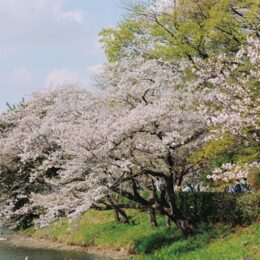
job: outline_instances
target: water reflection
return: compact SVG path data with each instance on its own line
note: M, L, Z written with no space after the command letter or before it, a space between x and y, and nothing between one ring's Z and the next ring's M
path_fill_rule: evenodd
M6 229L0 229L0 260L25 260L27 256L28 258L26 259L31 260L88 260L101 259L103 258L99 257L85 253L86 252L73 252L63 251L48 249L34 249L21 247L17 247L9 244L8 240L4 241L4 239L10 237L13 233Z

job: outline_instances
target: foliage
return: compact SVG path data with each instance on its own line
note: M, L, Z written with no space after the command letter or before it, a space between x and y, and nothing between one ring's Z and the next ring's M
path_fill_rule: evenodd
M239 224L245 225L252 222L257 220L260 215L260 193L250 193L241 195L224 193L222 192L191 192L189 193L185 192L176 193L178 207L185 213L185 215L189 218L196 223L206 223L204 222L214 223L221 222L230 223L234 225Z
M155 5L148 6L144 4L132 7L127 19L122 21L117 28L104 29L101 33L101 42L103 42L105 51L110 61L118 60L129 55L144 55L155 58L163 58L168 60L185 59L192 60L196 57L206 58L221 52L236 52L240 45L244 43L249 33L256 33L259 28L258 22L259 6L256 1L250 0L245 1L229 0L214 1L214 0L192 0L178 1L178 5L175 1L170 0L168 1L155 1ZM124 29L134 21L130 30L126 33ZM147 41L150 48L143 48ZM129 44L129 38L131 38L131 42Z
M101 40L99 41L104 44L104 49L110 62L115 62L121 59L120 53L123 48L125 53L129 52L129 54L136 55L134 48L134 44L144 44L142 45L148 44L147 39L140 39L139 41L135 37L136 34L140 34L144 31L147 26L143 23L137 20L127 20L118 27L120 28L104 28L100 33Z
M249 193L237 199L236 206L236 217L233 219L237 219L241 224L245 224L250 223L258 219L259 221L260 213L260 194L259 192L257 193Z
M236 147L237 142L233 136L228 135L219 140L217 139L210 140L210 141L206 143L203 147L191 156L190 159L192 162L196 162L211 161L215 160L217 165L215 165L215 167L219 167L220 166L224 163L231 162L229 157L227 161L222 161L219 165L219 162L217 162L218 158L223 154L228 157L228 152Z

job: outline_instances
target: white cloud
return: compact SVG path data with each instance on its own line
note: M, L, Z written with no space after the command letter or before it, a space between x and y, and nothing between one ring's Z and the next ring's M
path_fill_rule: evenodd
M114 10L109 0L29 0L0 0L0 89L1 93L0 98L0 111L5 101L18 102L24 96L35 90L50 84L77 83L84 87L88 87L93 89L94 81L91 76L99 71L100 65L88 66L105 61L105 56L98 41L98 31L105 25L107 20L111 23L111 19L115 20L116 14L108 15L107 10Z
M30 84L32 82L33 78L33 77L32 73L30 69L26 67L20 67L16 68L12 71L11 76L10 78L12 82L18 86L20 85L18 84Z
M9 46L4 49L4 53L7 55L14 55L18 53L18 49L14 47L10 46Z
M102 64L95 64L97 65L88 66L86 69L87 73L95 75L93 74L96 74L101 73L103 69L104 65Z
M77 23L83 23L85 20L85 13L87 12L79 9L66 11L63 10L63 6L65 1L63 0L57 0L53 1L54 5L53 5L52 9L57 16L60 17L65 18L63 19L68 19Z
M78 23L83 23L84 21L84 12L81 10L75 10L73 11L65 12L61 13L61 16L64 18L68 18Z
M45 83L45 87L52 86L70 84L77 84L82 87L88 88L89 89L93 89L95 88L95 84L94 77L101 72L103 68L103 64L97 64L89 67L76 70L67 69L69 68L56 69L50 72L47 76Z
M1 74L0 81L0 89L1 93L0 98L0 111L6 109L6 102L13 104L17 103L21 101L22 97L26 97L31 91L35 83L34 81L35 79L32 72L30 68L23 66L25 67L17 67L11 70L6 70L5 74Z
M7 57L13 56L19 53L20 53L18 49L16 47L10 46L6 46L8 47L5 47L1 49L0 50L0 59L9 58Z
M27 47L32 46L68 48L80 49L83 50L89 45L93 45L93 43L96 39L91 26L85 18L86 11L80 9L66 8L66 1L62 0L0 0L0 45L19 45Z
M80 75L79 71L75 70L70 70L66 68L61 68L63 69L57 69L51 72L47 77L45 84L45 86L59 85L70 84L74 84L79 83L80 79Z
M20 90L23 87L27 88L27 87L32 85L34 83L34 79L33 74L30 68L23 66L25 67L17 67L9 71L6 71L6 73L0 76L0 88L7 89L7 85L8 86L8 90L13 90L16 88Z

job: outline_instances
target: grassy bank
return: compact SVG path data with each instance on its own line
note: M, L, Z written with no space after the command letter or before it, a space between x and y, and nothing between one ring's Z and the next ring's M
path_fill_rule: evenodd
M181 232L176 227L166 228L162 217L158 219L159 224L159 228L152 228L150 225L147 214L133 210L128 210L128 215L131 220L131 225L117 223L114 221L113 212L109 211L97 211L91 210L86 213L79 219L70 223L66 219L54 223L47 227L35 230L32 228L23 231L24 234L31 236L34 238L42 238L74 245L80 245L88 247L94 247L111 250L123 250L129 253L141 254L150 252L172 242L182 238Z
M213 231L205 232L187 240L181 240L174 243L161 249L152 255L140 257L139 259L146 260L172 259L195 260L214 260L225 259L232 260L245 259L256 260L260 259L260 223L256 223L246 228L238 228L235 230L224 231L222 227L217 228L215 226L215 236ZM233 233L228 235L227 234L233 232Z
M119 250L134 254L140 254L139 259L224 259L240 259L247 256L251 259L260 259L260 224L256 223L246 228L237 228L233 229L228 226L219 225L212 227L207 226L201 227L198 235L188 239L184 239L180 231L176 227L166 228L163 218L159 218L159 228L152 228L145 213L134 210L129 210L128 214L131 218L131 224L129 225L116 223L113 218L113 212L110 211L102 212L91 210L78 219L70 223L65 219L54 223L47 227L35 230L32 228L23 231L23 233L34 238L42 238L60 242L72 245L79 245L87 247L95 247L104 250Z

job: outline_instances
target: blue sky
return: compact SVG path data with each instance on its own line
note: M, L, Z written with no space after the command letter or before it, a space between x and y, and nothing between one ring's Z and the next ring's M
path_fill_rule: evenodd
M0 111L4 111L6 107L6 102L16 103L33 91L52 85L67 83L79 83L80 86L92 88L91 75L95 74L100 69L100 65L107 61L98 41L98 34L101 29L108 26L115 26L121 18L124 11L122 7L121 0L0 0L0 88L1 92L0 97Z

